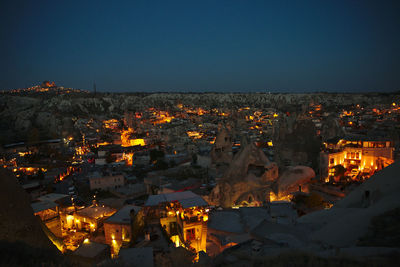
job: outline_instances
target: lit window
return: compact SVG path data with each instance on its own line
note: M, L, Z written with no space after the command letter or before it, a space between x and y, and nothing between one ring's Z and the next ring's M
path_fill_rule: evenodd
M195 229L193 228L189 228L191 229L187 229L186 232L186 239L190 241L190 240L194 240L195 238Z

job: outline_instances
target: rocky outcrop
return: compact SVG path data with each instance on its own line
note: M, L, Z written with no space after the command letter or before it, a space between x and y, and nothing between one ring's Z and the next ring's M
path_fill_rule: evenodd
M232 138L227 129L225 128L221 128L223 129L220 129L216 137L215 142L212 149L210 154L212 162L212 163L217 164L229 164L232 160Z
M339 123L338 119L333 116L329 116L325 118L322 123L321 136L323 141L324 141L344 135L344 131L342 126Z
M301 165L310 166L314 168L318 168L318 161L321 144L320 138L316 135L316 131L314 123L309 119L304 118L299 115L293 114L289 116L282 116L277 125L275 126L273 140L275 155L275 160L279 166L288 166Z
M331 246L338 247L348 247L357 245L360 239L368 237L368 233L372 226L373 218L386 215L384 213L400 208L400 197L399 193L400 187L400 181L397 176L400 171L400 162L396 162L382 170L358 187L347 196L332 207L331 209L314 212L301 217L298 222L311 225L314 230L310 235L311 239L317 242Z
M35 217L31 207L29 197L27 194L18 183L14 175L8 171L0 169L0 186L1 190L0 199L1 204L0 207L0 240L12 243L20 242L34 248L37 248L49 250L56 254L59 252L46 236L41 227L39 219Z
M278 166L274 163L270 162L261 149L257 148L254 144L249 144L238 152L233 159L223 177L211 193L209 198L210 202L225 207L231 207L235 205L246 205L259 206L269 201L270 186L278 176Z
M302 187L308 184L311 180L311 179L315 177L315 171L309 167L303 166L296 166L294 167L290 167L286 169L278 179L277 184L278 196L282 197L297 191Z

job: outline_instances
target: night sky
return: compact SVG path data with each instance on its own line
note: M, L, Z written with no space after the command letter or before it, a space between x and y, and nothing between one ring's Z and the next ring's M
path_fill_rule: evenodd
M391 91L400 90L400 1L335 0L297 1L237 1L233 0L139 1L79 1L1 0L0 5L0 89L10 89L27 87L38 84L45 80L50 80L61 86L91 90L95 80L99 91L125 92L130 91L212 91L231 92L245 91L298 92L327 91L355 92L368 91Z

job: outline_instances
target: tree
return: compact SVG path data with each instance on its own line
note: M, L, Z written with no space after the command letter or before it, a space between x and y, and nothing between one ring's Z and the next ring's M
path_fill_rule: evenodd
M340 165L336 165L333 167L334 171L334 180L337 182L344 178L344 177L346 170L343 165L339 164Z

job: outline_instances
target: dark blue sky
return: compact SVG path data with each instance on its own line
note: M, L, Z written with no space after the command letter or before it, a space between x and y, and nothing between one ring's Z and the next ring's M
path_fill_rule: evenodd
M62 86L84 89L91 89L95 80L99 90L104 91L278 91L291 92L316 91L391 91L400 89L400 1L334 0L298 1L237 1L233 0L139 1L77 1L1 0L0 5L0 90L32 86L44 80L51 80Z

